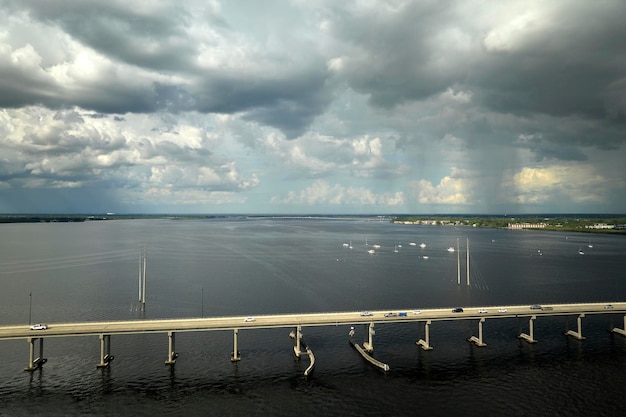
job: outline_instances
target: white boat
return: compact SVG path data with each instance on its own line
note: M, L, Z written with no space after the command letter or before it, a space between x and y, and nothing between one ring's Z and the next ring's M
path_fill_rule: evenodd
M409 245L412 246L416 246L416 243L414 242L410 242Z
M422 249L426 247L426 244L422 242L419 246L421 247L419 248L423 248Z
M455 252L455 251L454 247L450 247L446 250L449 252Z
M394 253L398 253L398 246L396 246L398 245L394 246Z
M426 260L429 259L429 256L423 256L422 258Z
M349 248L349 244L347 243L343 243L343 245L342 246L347 248L348 246Z
M374 254L375 252L375 250L373 249L371 249L367 251L369 254Z
M584 255L584 251L583 253L582 248L579 248L578 254L579 252L580 255Z
M376 244L372 246L374 249L380 249L381 247L380 245Z

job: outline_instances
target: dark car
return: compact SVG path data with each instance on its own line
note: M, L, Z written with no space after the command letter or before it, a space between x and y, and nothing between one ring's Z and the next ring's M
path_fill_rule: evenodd
M451 311L454 313L462 313L464 311L463 308L458 307L456 308L455 308Z

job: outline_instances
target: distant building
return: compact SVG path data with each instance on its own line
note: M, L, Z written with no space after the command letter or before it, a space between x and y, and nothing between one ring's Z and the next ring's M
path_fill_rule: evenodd
M615 227L615 225L611 225L604 223L597 223L593 225L589 225L585 226L586 228L591 229L614 229Z
M508 228L511 229L515 230L530 229L539 229L547 227L547 223L508 223Z

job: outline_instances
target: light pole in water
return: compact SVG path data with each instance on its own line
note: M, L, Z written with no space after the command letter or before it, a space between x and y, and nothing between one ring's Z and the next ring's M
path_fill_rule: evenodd
M29 326L31 325L32 317L32 290L29 295Z

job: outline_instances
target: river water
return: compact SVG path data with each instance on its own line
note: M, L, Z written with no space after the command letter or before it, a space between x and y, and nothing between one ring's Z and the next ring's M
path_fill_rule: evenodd
M417 308L572 302L626 301L626 238L617 236L430 226L398 225L376 219L315 219L228 218L205 220L132 220L0 225L0 324L54 323L72 321L90 321L367 310L410 311ZM0 416L130 415L135 416L352 416L572 416L576 415L621 416L626 412L622 397L626 381L626 339L606 331L624 324L620 313L584 317L582 342L562 335L568 329L576 329L576 316L539 318L535 322L536 344L530 345L515 336L528 330L528 318L490 319L483 324L486 347L475 347L465 340L478 332L476 320L432 323L430 337L432 352L421 351L414 342L425 335L423 323L377 324L373 355L391 366L386 375L363 360L348 342L349 326L303 328L304 339L316 356L314 374L303 377L309 359L295 360L288 329L239 331L240 362L231 364L232 332L177 333L176 346L179 358L174 367L166 366L167 338L165 334L112 336L111 347L115 358L109 369L98 370L99 338L89 337L45 339L44 354L48 361L41 371L23 372L28 360L28 343L23 340L0 341ZM147 247L147 310L137 312L139 255L142 244ZM457 284L457 254L445 250L456 246L459 238L462 286ZM466 285L465 246L470 239L470 286ZM365 326L356 326L356 340L366 338ZM366 251L380 244L374 255Z

